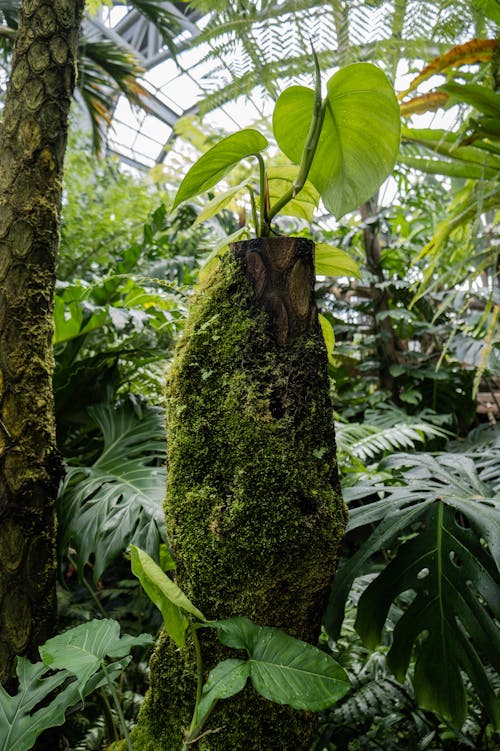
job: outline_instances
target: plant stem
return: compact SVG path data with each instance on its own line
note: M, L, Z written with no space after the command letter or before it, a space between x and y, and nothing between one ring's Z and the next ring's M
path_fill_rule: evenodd
M120 723L126 743L128 751L133 751L129 733L121 707L118 695L112 680L110 679L109 674L103 662L101 664L107 683L113 699Z
M90 594L102 616L106 619L109 617L102 605L93 589L90 585L85 576L85 571L82 574L81 580L84 586ZM73 558L69 552L67 555L69 561L74 568L78 572L79 571L77 562Z
M322 101L321 92L321 81L319 65L317 57L313 49L313 54L316 76L313 109L310 126L305 142L297 175L291 187L277 202L273 207L269 210L266 223L267 231L269 231L269 224L274 216L291 200L303 189L309 173L317 148L321 132L327 106L327 100ZM261 236L263 236L261 227Z
M255 195L254 191L251 186L247 186L250 197L251 205L252 216L254 224L256 236L260 235L259 234L259 224L257 212L255 199Z
M197 686L195 704L191 724L185 740L181 748L181 751L189 751L191 743L191 740L198 736L201 729L197 724L198 714L198 709L202 694L203 684L203 664L200 643L196 632L197 628L195 624L191 624L190 630L196 656L197 678Z
M102 699L103 705L103 711L108 738L110 743L114 741L118 741L120 738L113 716L109 702L109 700L103 687L99 692Z
M302 155L299 171L290 189L271 208L268 215L268 224L280 210L302 190L306 182L313 159L315 155L326 110L326 99L320 109L318 114L314 113L310 131L307 138Z
M269 232L267 213L267 186L265 165L261 154L257 153L253 155L257 158L259 164L260 192L259 201L260 225L256 225L257 236L262 237L267 236Z

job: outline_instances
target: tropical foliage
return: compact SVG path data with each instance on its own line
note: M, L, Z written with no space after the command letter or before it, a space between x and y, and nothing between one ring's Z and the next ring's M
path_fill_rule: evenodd
M278 230L312 235L318 246L317 300L324 320L333 326L329 367L336 412L338 453L351 519L326 614L320 652L301 651L284 636L242 618L211 625L224 643L249 653L220 664L206 679L198 710L202 719L214 702L233 695L248 680L269 699L281 701L310 694L318 700L306 708L323 713L315 751L497 749L500 725L498 608L500 508L498 186L500 161L497 2L269 2L249 3L196 0L191 5L214 13L193 45L208 44L207 63L224 64L225 87L206 85L205 110L260 85L278 100L275 137L290 161L298 163L297 144L282 124L315 93L301 85L279 99L284 84L310 82L310 37L324 70L346 63L374 61L392 78L406 64L406 83L398 95L404 128L390 198L361 194L339 207L317 175L277 222ZM60 494L60 634L41 648L41 663L18 658L14 688L0 689L0 749L29 750L42 730L62 725L68 749L100 749L128 734L146 689L145 649L163 624L179 645L200 612L180 598L168 573L174 569L161 510L165 479L162 398L164 372L182 325L191 291L214 244L210 263L246 217L249 170L244 164L229 175L227 158L215 177L225 179L223 190L200 209L194 195L215 186L214 175L201 174L193 190L181 189L174 212L170 190L155 179L132 176L112 160L93 161L87 138L78 134L69 153L55 308L54 385L59 444L68 469ZM106 93L112 79L133 97L140 93L137 63L114 48L83 43L82 96L93 111L93 139L111 118L112 99ZM294 184L290 165L271 161L267 174L271 205ZM281 672L298 658L324 675L313 690L300 670L289 696ZM420 127L419 115L439 111L456 114L449 128ZM1 3L6 55L16 23L15 4ZM231 141L238 160L261 150L271 128L254 143ZM169 19L158 15L158 3L143 3L142 13L155 13L168 37ZM328 212L312 219L322 193ZM300 150L305 139L303 123L296 122ZM256 59L255 40L268 38ZM339 122L340 137L348 140L346 123ZM131 636L120 638L117 619ZM211 136L201 144L205 154L213 143ZM369 117L357 135L369 129Z

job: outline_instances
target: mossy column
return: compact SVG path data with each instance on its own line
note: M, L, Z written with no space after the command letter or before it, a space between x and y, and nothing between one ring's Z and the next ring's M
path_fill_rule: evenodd
M6 97L0 140L0 681L7 681L16 653L37 658L37 646L47 638L55 624L55 503L62 467L56 449L52 391L52 310L62 186L63 157L65 152L68 114L75 78L75 56L83 6L83 0L22 0L19 15L19 25Z
M346 518L337 472L334 429L326 368L326 356L314 300L313 243L304 239L274 238L234 244L194 303L167 380L168 483L165 507L168 532L178 566L177 581L208 619L245 615L261 625L276 626L306 641L316 642ZM241 694L218 705L195 748L206 751L306 751L315 733L316 717L262 700L248 686ZM195 688L192 648L179 652L162 636L151 662L151 687L133 737L134 749L141 751L179 751L193 709ZM200 634L206 671L230 653L216 643L210 632Z

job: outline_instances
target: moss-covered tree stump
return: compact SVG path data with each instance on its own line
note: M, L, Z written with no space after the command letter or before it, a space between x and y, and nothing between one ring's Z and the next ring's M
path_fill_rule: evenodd
M178 567L176 581L209 619L245 615L261 625L276 626L305 641L316 642L346 520L337 471L334 429L326 368L326 355L314 301L313 243L303 239L275 238L234 244L194 303L167 381L168 484L165 508L168 532ZM266 702L248 686L240 695L218 704L207 725L208 732L193 747L203 751L307 751L316 730L316 716ZM191 718L195 692L194 657L189 647L180 653L164 636L158 643L151 662L151 686L133 737L134 751L178 751ZM212 632L201 631L202 649L207 672L221 659L235 655L216 643Z

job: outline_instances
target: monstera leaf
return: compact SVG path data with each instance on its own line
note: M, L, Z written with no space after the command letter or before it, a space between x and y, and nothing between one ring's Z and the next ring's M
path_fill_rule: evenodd
M19 687L15 695L10 694L0 685L0 751L27 751L32 748L38 735L49 728L63 724L67 710L82 702L84 698L101 686L115 680L130 660L129 653L132 646L152 643L152 638L148 633L138 637L124 636L120 638L118 622L110 620L90 622L69 630L45 643L40 649L44 662L32 663L24 657L17 657L16 671ZM116 659L103 667L104 656Z
M150 634L145 633L135 637L128 635L120 636L120 627L118 621L111 619L98 620L94 619L62 633L48 640L39 650L44 664L54 669L67 670L78 676L79 689L85 686L92 676L101 668L107 657L120 659L128 656L132 647L150 645L154 640Z
M356 628L367 646L371 648L378 644L392 603L404 592L413 591L414 598L396 624L387 658L389 666L399 680L403 680L409 666L411 655L415 653L414 687L416 697L421 706L437 712L458 726L463 725L467 708L462 673L466 673L496 727L500 729L500 704L484 663L489 662L496 671L500 670L500 636L495 620L500 618L499 577L500 549L500 500L478 476L473 461L464 455L446 454L436 457L426 454L400 455L391 456L382 466L398 471L402 486L373 486L365 488L365 496L384 496L379 500L352 510L349 530L375 523L375 529L357 552L339 571L335 580L326 618L327 631L335 638L339 635L344 606L354 579L366 571L372 556L403 536L411 536L410 540L401 545L390 562L365 590L359 600ZM354 498L361 499L360 488L354 488Z
M77 551L77 561L81 572L90 555L94 554L94 580L98 579L110 561L132 542L157 558L160 542L166 540L162 508L166 477L164 466L165 446L164 417L161 409L150 407L144 408L139 416L130 404L126 403L117 408L110 405L99 405L88 410L98 424L104 439L102 452L92 466L69 466L59 499L60 521L63 542L73 544Z

